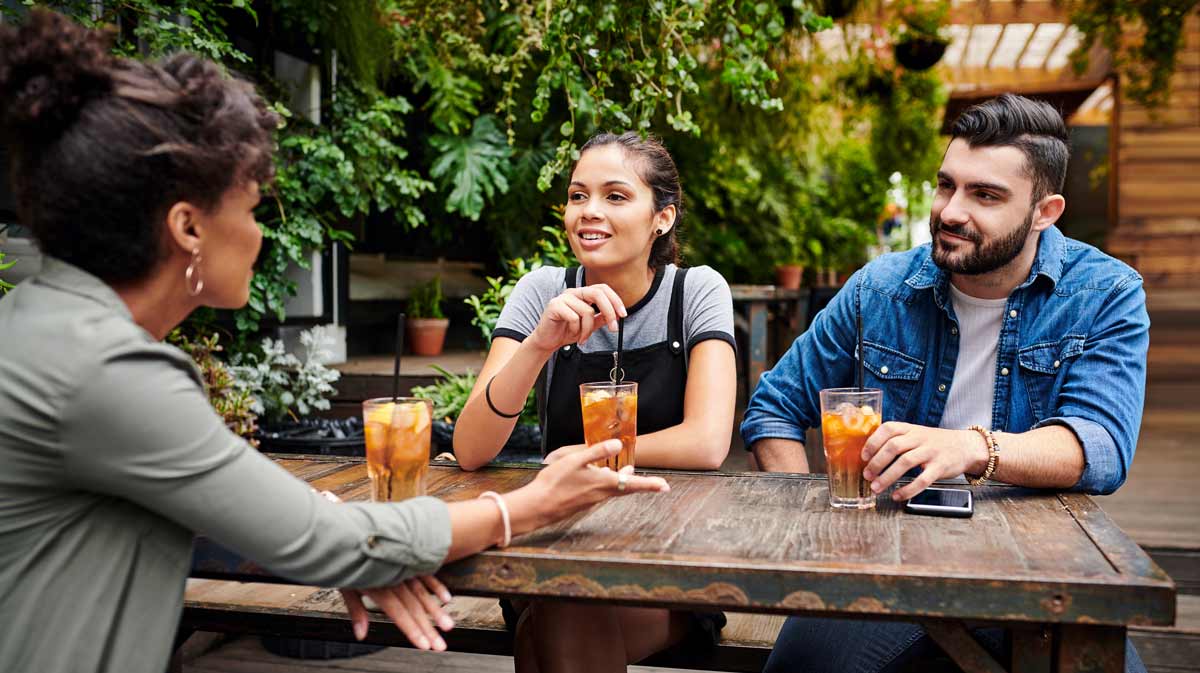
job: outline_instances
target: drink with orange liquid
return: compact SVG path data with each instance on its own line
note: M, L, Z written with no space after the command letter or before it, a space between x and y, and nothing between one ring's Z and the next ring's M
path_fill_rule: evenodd
M414 398L377 398L363 401L366 452L368 471L371 482L371 500L377 502L398 501L426 494L425 478L429 463L431 435L432 401Z
M861 455L865 442L881 423L882 391L877 389L840 388L820 391L823 445L828 465L829 488L831 505L836 508L866 509L875 507L876 499L862 473L866 464Z
M616 471L627 465L634 465L637 428L637 383L621 383L601 382L581 384L580 389L583 427L586 444L590 446L606 440L617 438L623 443L618 455L593 463L598 467L608 467Z

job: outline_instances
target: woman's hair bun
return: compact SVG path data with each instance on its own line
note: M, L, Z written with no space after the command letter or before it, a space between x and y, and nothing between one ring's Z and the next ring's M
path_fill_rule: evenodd
M0 131L11 137L59 135L72 123L90 100L107 94L113 90L112 72L115 60L109 51L112 40L111 32L90 30L54 12L34 8L20 25L0 25Z

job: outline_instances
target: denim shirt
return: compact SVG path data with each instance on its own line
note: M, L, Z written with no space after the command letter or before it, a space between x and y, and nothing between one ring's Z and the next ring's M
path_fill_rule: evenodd
M1096 494L1112 493L1125 481L1136 447L1144 399L1149 323L1141 277L1132 268L1088 245L1065 237L1055 226L1043 231L1029 277L1009 295L998 341L996 369L993 381L954 381L959 344L957 321L948 295L949 275L932 262L929 244L906 252L884 255L856 273L774 367L762 376L749 404L740 430L747 448L763 437L804 441L806 429L820 426L819 390L855 384L856 309L863 318L863 358L865 385L884 390L884 419L938 427L952 385L995 385L991 429L1014 433L1054 424L1070 427L1082 445L1086 466L1073 490Z

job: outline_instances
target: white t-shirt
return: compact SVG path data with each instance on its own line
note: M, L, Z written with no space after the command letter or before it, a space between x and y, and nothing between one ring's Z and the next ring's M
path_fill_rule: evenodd
M953 379L939 427L946 429L964 429L976 424L991 429L998 341L1008 298L982 299L965 294L950 284L951 301L958 321L959 347Z

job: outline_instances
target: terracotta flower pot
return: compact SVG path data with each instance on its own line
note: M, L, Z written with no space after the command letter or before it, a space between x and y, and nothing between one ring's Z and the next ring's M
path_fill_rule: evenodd
M413 353L417 355L428 356L440 355L443 349L446 332L448 328L449 320L445 318L408 318L406 325L406 331L408 342Z
M776 267L775 271L776 277L776 286L786 289L798 289L801 283L804 267L800 265L782 265Z

